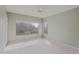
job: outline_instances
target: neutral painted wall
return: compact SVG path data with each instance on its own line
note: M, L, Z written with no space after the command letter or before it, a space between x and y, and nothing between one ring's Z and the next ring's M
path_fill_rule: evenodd
M28 35L16 36L16 21L19 20L25 21L28 22L35 22L40 24L41 22L39 18L29 16L23 15L12 13L8 13L8 20L9 18L8 24L9 22L8 26L9 38L8 42L9 41L16 40L20 40L21 38L21 40L25 39L28 40L28 38L38 36L42 33L40 33L33 35ZM40 28L39 33L41 30ZM41 26L40 27L41 29Z
M77 47L78 45L79 47L79 8L78 8L71 10L67 11L54 15L50 16L46 18L45 17L45 21L49 22L48 23L48 39L49 37L52 41L53 39L67 44Z
M0 6L0 52L1 54L2 50L4 50L5 45L6 47L7 39L7 19L6 10L4 6Z

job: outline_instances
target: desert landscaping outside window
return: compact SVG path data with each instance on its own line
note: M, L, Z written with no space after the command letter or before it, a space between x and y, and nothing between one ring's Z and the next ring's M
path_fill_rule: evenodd
M37 34L39 31L39 23L34 23L36 22L32 23L34 22L29 22L23 21L25 22L21 21L16 21L16 35L24 35Z

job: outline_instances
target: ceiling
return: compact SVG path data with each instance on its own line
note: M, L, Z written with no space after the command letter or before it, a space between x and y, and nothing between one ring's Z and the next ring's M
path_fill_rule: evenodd
M73 9L79 7L78 5L8 5L6 6L5 6L8 12L16 13L26 15L37 17L43 18L46 17L57 14L58 13L70 10L71 9Z

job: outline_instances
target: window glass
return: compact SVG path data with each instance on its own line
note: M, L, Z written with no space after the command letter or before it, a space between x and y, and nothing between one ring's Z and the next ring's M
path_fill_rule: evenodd
M44 33L47 34L48 32L48 23L44 23Z
M39 23L33 23L20 21L17 21L16 24L16 35L26 35L35 34L39 32L39 29L38 31L39 27Z

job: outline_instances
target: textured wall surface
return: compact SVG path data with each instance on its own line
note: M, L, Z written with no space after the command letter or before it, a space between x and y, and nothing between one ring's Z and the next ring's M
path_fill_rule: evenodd
M79 8L77 8L75 9L61 13L57 14L53 16L51 16L45 19L48 23L48 37L51 38L52 38L52 41L54 39L62 42L73 46L75 47L79 46Z

